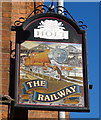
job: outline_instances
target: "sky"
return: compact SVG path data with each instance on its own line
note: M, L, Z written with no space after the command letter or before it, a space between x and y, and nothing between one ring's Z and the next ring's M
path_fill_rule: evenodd
M65 8L70 12L76 21L82 20L84 23L84 24L88 26L87 37L87 41L88 57L88 74L89 84L91 84L93 85L93 89L91 90L89 90L90 98L90 112L88 113L84 113L76 112L78 113L71 112L70 114L70 118L99 118L99 2L71 2L67 3L66 1L65 6Z
M71 112L70 115L70 120L84 120L81 118L88 118L92 119L93 118L99 118L99 2L65 2L64 5L65 8L69 11L76 21L76 22L80 21L80 20L84 22L84 24L88 26L87 35L87 40L88 58L88 72L89 84L91 84L93 85L93 89L89 90L90 98L90 111L89 113L83 112L85 113L79 112ZM47 5L51 4L46 2L45 4ZM80 118L82 119L77 119ZM74 118L76 119L73 119Z

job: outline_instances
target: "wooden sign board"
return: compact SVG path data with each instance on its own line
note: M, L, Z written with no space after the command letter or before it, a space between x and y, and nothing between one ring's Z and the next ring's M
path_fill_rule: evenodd
M16 82L15 97L16 99L15 106L20 107L27 107L31 109L38 109L55 110L78 111L89 111L88 85L87 70L87 63L86 42L85 31L80 29L78 25L75 22L68 18L64 16L58 14L52 13L44 13L32 17L26 20L23 24L23 25L18 27L16 34L17 34L16 51L16 74L15 78Z

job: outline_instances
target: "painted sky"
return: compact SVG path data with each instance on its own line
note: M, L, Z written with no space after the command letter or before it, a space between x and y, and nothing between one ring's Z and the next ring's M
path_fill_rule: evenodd
M37 46L41 44L45 44L53 48L56 48L56 46L61 46L59 47L64 48L70 45L74 46L75 47L80 50L83 48L81 46L83 45L79 44L65 43L61 43L55 42L57 43L53 42L54 43L50 42L43 42L45 43L41 42L37 42L33 41L35 42L31 41L26 41L22 43L21 46L26 47L28 49L30 49Z

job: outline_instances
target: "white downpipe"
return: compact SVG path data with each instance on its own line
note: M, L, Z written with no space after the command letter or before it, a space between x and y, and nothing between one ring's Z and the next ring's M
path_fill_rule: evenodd
M59 120L65 120L66 117L65 112L66 111L59 111ZM58 4L57 2L58 6L60 6L64 7L64 0L58 0ZM63 8L60 7L59 9L62 10L57 12L59 13L60 15L61 11L63 11Z
M65 120L66 117L65 112L66 111L59 111L59 120Z
M61 11L63 11L63 8L62 7L64 7L64 0L57 0L58 2L58 6L63 6L60 8L58 9L62 10L57 12L59 13L60 15Z

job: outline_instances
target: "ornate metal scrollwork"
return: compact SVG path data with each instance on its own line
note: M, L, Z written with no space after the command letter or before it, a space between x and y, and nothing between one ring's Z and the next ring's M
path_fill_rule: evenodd
M56 7L56 8L59 13L60 14L64 15L70 18L75 22L76 22L72 15L71 15L67 9L61 6L60 6ZM62 9L64 10L61 10Z
M83 25L85 24L81 21L80 21L77 23L73 17L66 8L62 7L63 6L54 7L53 3L53 1L49 7L45 5L40 5L35 8L37 9L35 9L30 13L26 19L25 19L22 17L18 18L20 19L14 22L14 26L21 26L24 22L25 20L31 17L33 13L35 14L48 13L53 13L51 12L55 13L58 13L65 16L70 18L72 20L77 24L78 24L79 27L83 30L88 30L88 29L87 25Z
M33 12L35 14L35 13L39 14L44 12L45 13L51 12L58 13L59 11L59 14L62 14L69 17L74 21L76 22L73 17L68 11L67 9L61 6L55 7L54 6L52 3L49 7L45 5L40 5L37 7L36 8L36 9L32 11L32 12L27 18L29 18L32 14ZM63 10L64 11L61 10L62 8Z
M83 21L79 21L78 24L79 22L79 27L83 30L88 30L88 26L83 23Z
M45 5L40 5L35 8L37 9L35 9L31 12L27 18L29 18L33 13L36 14L45 13L49 12L50 9L51 8Z
M11 50L10 58L11 57L13 59L15 59L15 49Z
M23 24L25 20L25 18L21 17L20 16L19 20L15 21L14 24L15 26L19 26Z

